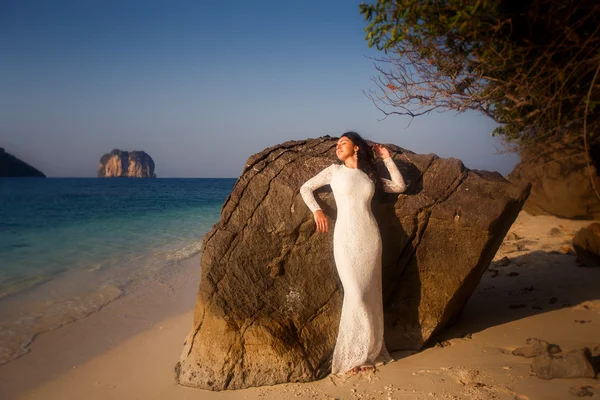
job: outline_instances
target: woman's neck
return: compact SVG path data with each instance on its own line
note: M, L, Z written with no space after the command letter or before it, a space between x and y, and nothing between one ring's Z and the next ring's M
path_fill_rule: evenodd
M348 157L344 162L345 166L352 169L357 169L358 167L358 161L353 157Z

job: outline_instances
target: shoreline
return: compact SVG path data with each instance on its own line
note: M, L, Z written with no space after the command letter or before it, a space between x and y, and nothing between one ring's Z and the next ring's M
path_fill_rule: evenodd
M439 334L423 349L417 352L394 352L395 361L379 368L376 372L352 376L330 376L317 382L288 384L221 392L212 392L181 386L175 382L174 368L183 348L183 342L192 327L193 310L200 277L200 253L182 262L179 269L164 281L151 282L134 293L126 294L90 316L42 335L33 343L31 352L0 367L0 385L6 398L35 399L163 399L277 399L291 397L302 399L482 399L570 399L574 392L586 387L596 396L600 396L600 382L595 379L565 379L543 380L531 375L530 368L532 360L510 354L512 350L525 344L527 338L534 337L560 345L564 351L600 345L600 268L578 267L569 244L575 232L593 221L573 221L541 216L534 217L522 212L513 225L493 261L467 304L459 321Z
M183 241L175 245L164 246L158 251L137 254L129 260L125 259L117 261L108 260L92 267L65 270L35 285L14 293L10 293L0 299L0 366L12 362L28 353L32 344L39 335L55 330L88 317L104 308L121 297L131 295L150 282L168 280L171 275L178 273L178 265L193 257L199 257L201 253L201 239Z
M153 327L161 321L183 313L193 311L200 278L200 252L191 257L178 262L170 271L164 271L156 279L140 284L129 292L125 292L99 309L83 317L50 330L38 334L28 348L28 352L0 366L0 386L6 398L14 398L28 389L53 379L87 361L99 356L129 339ZM182 336L181 343L186 338Z

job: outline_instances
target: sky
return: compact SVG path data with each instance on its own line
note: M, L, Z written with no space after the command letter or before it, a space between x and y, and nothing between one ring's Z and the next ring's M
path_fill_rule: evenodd
M157 177L238 177L248 157L278 143L327 135L336 136L353 129L368 139L382 143L392 143L418 153L429 153L461 159L468 168L494 170L507 175L518 161L518 153L502 153L503 143L489 135L496 124L479 113L436 112L410 120L406 117L386 118L363 92L375 88L373 57L381 56L364 41L366 23L359 13L359 1L345 0L312 1L286 0L227 1L156 0L0 0L0 146L51 177L95 177L100 157L113 149L146 151L155 161Z

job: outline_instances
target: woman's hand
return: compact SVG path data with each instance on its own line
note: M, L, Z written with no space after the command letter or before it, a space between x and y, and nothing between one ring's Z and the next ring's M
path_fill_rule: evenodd
M328 222L326 217L322 210L318 210L313 213L314 217L317 227L317 231L320 232L327 232L328 230Z
M373 145L373 150L375 151L376 155L382 159L386 159L390 157L389 151L382 145L378 144L374 144L376 145Z

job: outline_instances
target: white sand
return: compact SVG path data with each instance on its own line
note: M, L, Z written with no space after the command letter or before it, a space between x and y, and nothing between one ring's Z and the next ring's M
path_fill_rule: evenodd
M505 266L493 263L467 305L459 322L435 339L443 345L430 347L418 353L394 354L397 361L382 367L376 372L350 377L330 377L314 383L282 385L234 391L210 392L178 386L174 381L174 366L179 357L184 339L192 325L192 310L198 283L199 256L194 257L182 265L181 271L168 282L156 283L134 296L125 296L87 318L40 336L32 346L29 354L0 367L0 397L30 399L279 399L286 398L311 399L563 399L578 398L569 392L585 387L600 399L600 381L593 379L571 379L541 380L530 373L531 360L509 354L513 349L524 344L527 337L536 337L559 345L566 351L584 346L593 347L600 344L600 268L578 267L570 243L574 233L589 222L563 220L551 217L533 217L522 212L511 230L521 238L513 241L509 233L495 260L508 256L511 262ZM552 227L560 231L550 235Z

